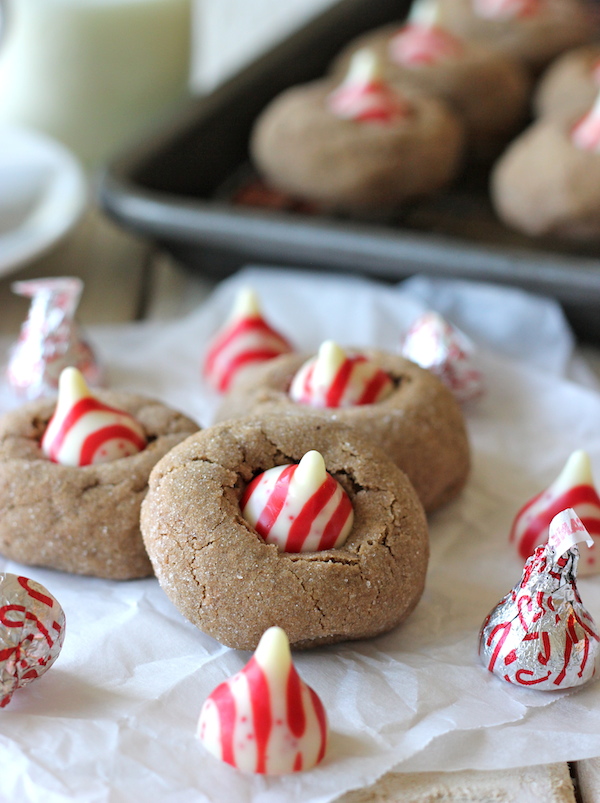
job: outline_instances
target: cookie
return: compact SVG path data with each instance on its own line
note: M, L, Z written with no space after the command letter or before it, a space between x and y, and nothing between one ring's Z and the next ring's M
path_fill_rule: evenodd
M480 44L491 50L509 55L522 61L535 72L539 72L555 57L570 48L589 42L597 30L589 6L580 0L492 0L439 0L442 24L457 35Z
M394 390L388 397L376 403L343 408L314 408L290 401L288 393L293 377L310 355L288 355L280 357L259 368L224 399L217 413L216 420L264 414L283 416L292 427L295 419L308 416L323 422L342 422L353 427L370 442L380 447L408 475L425 509L432 511L453 499L460 493L467 479L470 463L470 450L462 411L450 390L432 373L399 356L375 350L365 349L360 351L393 378Z
M269 413L258 418L224 422L193 435L163 458L151 473L148 494L142 505L141 526L145 544L161 587L188 620L227 646L254 650L265 630L274 625L284 628L293 646L305 648L351 639L365 638L386 632L404 620L415 607L423 591L428 559L428 533L423 509L407 477L385 455L346 426L309 417L293 420ZM296 463L313 448L322 454L328 472L341 484L352 502L354 513L353 527L343 547L314 552L286 553L263 541L241 515L240 500L248 483L261 472L278 465Z
M367 46L379 58L384 79L401 91L424 94L438 98L452 108L465 124L469 157L475 155L483 159L498 152L523 121L529 100L530 78L520 62L506 55L492 51L483 46L456 38L440 29L433 29L432 36L447 37L452 47L451 52L438 58L433 57L412 63L403 62L402 37L409 37L414 26L392 24L370 31L351 41L336 58L331 68L333 75L343 74L354 53Z
M139 528L139 512L151 469L170 449L199 428L192 420L156 401L128 393L98 392L97 396L103 402L132 414L142 426L148 439L148 446L137 454L105 463L80 467L65 466L52 462L42 454L40 443L56 404L51 400L35 401L5 415L0 421L0 554L24 564L43 566L73 573L113 579L127 579L151 575L152 568L144 548Z
M548 117L569 122L574 122L591 108L600 90L600 45L595 44L570 50L552 62L538 83L533 102L535 112L538 117Z
M461 165L464 139L463 125L454 113L437 99L421 96L401 98L397 103L406 105L406 114L401 114L386 122L340 118L329 109L329 98L338 86L334 81L324 79L290 88L275 98L263 111L256 122L251 135L250 148L253 160L260 173L274 187L301 199L312 201L324 210L340 211L360 214L370 210L390 211L408 200L432 194L446 186L456 175Z
M550 236L583 241L600 239L600 153L577 147L573 141L573 128L564 121L542 117L514 141L495 166L491 178L491 194L496 213L509 226L533 237Z

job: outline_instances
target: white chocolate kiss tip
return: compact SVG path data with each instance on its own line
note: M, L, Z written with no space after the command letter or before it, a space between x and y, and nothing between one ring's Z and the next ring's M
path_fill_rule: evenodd
M337 373L347 358L346 352L333 340L327 340L322 343L319 349L314 366L313 375L313 382L315 385L328 386L333 382Z
M342 546L351 531L354 517L352 503L343 488L326 470L324 459L318 451L313 450L306 453L298 464L289 464L269 469L256 477L248 486L241 502L242 516L267 543L276 545L279 550L294 553L325 550Z
M369 48L361 48L352 55L349 65L348 70L342 85L367 85L382 80L383 74L381 60L373 50Z
M552 484L551 487L555 494L559 494L567 491L574 487L582 485L594 485L591 461L588 453L583 450L576 450L571 454L559 475Z
M438 0L415 0L412 5L406 23L426 27L434 27L440 24L441 18L440 5Z
M235 299L229 319L230 322L249 317L257 317L261 316L261 309L257 293L251 287L242 287L238 292Z
M41 446L43 453L54 462L73 467L107 462L132 455L143 450L146 445L146 436L142 427L129 413L112 408L98 400L91 392L82 374L77 368L67 367L61 372L56 408L43 436Z
M271 675L278 675L282 676L287 675L292 661L291 652L288 638L286 632L280 627L274 626L267 629L263 634L253 656L263 669L268 670Z

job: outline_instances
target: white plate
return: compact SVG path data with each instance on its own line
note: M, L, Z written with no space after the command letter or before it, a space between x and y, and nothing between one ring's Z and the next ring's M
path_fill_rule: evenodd
M0 276L7 274L40 255L61 239L77 222L86 204L87 192L85 175L75 157L63 146L49 137L32 130L3 125L0 129Z

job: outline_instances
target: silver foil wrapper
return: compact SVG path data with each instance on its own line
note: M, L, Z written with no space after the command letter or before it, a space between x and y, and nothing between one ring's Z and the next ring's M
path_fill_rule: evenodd
M579 553L577 545L571 545L565 550L554 545L552 536L548 544L538 547L525 564L522 578L488 615L483 624L479 639L479 654L487 669L510 683L542 690L555 690L580 686L590 680L595 672L599 643L598 630L591 616L582 603L576 584L576 575ZM578 520L573 511L564 511L572 514L571 521Z
M483 381L481 373L474 364L475 347L470 339L436 312L428 311L415 320L404 337L401 348L401 355L436 374L450 389L459 402L464 402L483 394Z
M56 393L61 372L65 367L74 366L81 371L89 384L98 386L102 380L102 372L93 350L84 338L75 319L75 313L83 288L83 282L74 276L24 281L13 283L12 288L16 294L31 298L29 314L21 329L19 337L12 349L7 370L7 379L19 396L31 400Z
M54 662L60 653L65 633L65 616L61 606L43 585L24 577L8 573L0 573L0 707L6 707L15 691L42 675Z

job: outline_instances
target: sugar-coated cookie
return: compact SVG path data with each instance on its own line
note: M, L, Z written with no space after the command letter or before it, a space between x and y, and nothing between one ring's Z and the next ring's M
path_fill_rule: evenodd
M594 44L570 50L552 62L540 79L535 92L533 104L537 117L545 117L574 122L591 108L600 90L600 45Z
M158 402L131 393L97 392L100 401L131 414L144 430L148 445L136 454L99 464L80 466L60 465L43 455L41 441L54 410L53 400L37 400L4 415L0 422L0 554L22 563L43 566L69 572L113 579L126 579L151 575L152 568L144 548L139 528L139 513L141 501L146 492L148 477L155 463L174 446L199 428L190 419Z
M257 120L251 135L250 148L255 165L269 184L298 198L315 202L321 209L356 213L390 211L407 201L437 192L454 179L461 165L464 139L464 125L447 106L435 98L401 93L381 80L378 67L366 51L358 53L345 78L338 80L324 79L290 88L275 98L263 111Z
M428 536L424 511L407 477L378 449L345 426L309 417L292 419L266 413L259 418L223 422L191 436L160 461L151 474L148 494L142 505L141 526L146 547L161 586L183 615L205 632L230 647L254 650L266 628L277 625L285 630L292 646L307 647L382 634L402 622L415 607L423 591L428 559ZM343 487L353 506L354 524L343 546L322 551L290 553L264 541L242 515L239 503L247 486L258 474L278 465L297 463L311 449L322 454L327 471Z
M427 511L434 510L457 496L465 485L470 463L470 450L462 411L450 390L432 373L397 355L369 349L359 351L390 376L393 383L393 391L380 402L355 406L315 408L292 401L288 393L293 379L309 355L284 355L259 368L224 399L217 413L217 420L250 415L279 415L289 421L292 427L295 418L309 416L324 422L339 421L352 426L372 443L380 447L409 477Z
M477 42L489 49L505 53L521 60L536 72L542 69L556 56L568 49L589 42L597 29L593 23L590 7L581 0L439 0L441 18L444 26L463 38Z

